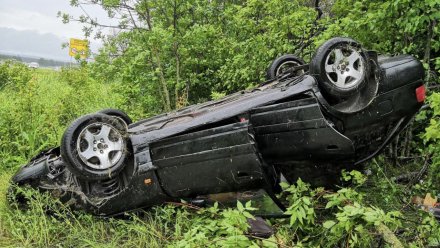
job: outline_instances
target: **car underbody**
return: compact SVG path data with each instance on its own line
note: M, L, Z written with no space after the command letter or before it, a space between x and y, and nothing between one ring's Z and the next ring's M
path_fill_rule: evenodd
M424 98L424 71L420 62L410 55L380 58L372 51L365 51L356 59L357 67L363 61L367 67L362 78L365 82L349 94L343 91L338 95L322 85L317 66L313 62L309 65L296 65L292 70L267 81L258 87L233 94L222 99L192 106L130 124L115 114L113 120L126 126L108 132L121 135L113 139L97 139L112 122L107 121L111 114L94 114L83 117L76 121L73 128L67 130L61 146L41 153L20 169L12 180L18 186L27 185L51 193L75 209L81 209L97 215L111 215L181 199L190 199L198 196L218 193L260 189L265 190L282 209L282 205L275 197L282 176L292 183L298 178L317 186L330 186L335 184L342 169L355 168L377 155L406 125L422 106ZM101 153L109 146L117 146L116 142L125 148L110 152L109 168L99 169L105 165L98 153L88 158L83 154L102 148ZM95 132L83 132L97 123L102 123ZM343 52L347 54L347 64L357 51ZM333 72L339 57L336 52L333 64ZM350 44L349 48L356 47L342 39L337 44ZM338 50L332 42L328 49ZM337 72L332 81L337 83ZM69 140L70 134L77 139ZM299 69L309 72L297 73Z

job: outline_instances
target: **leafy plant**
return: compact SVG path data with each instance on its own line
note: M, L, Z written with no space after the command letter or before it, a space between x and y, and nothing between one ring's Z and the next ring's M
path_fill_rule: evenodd
M6 60L0 64L0 90L5 87L18 88L22 87L31 79L32 75L31 71L25 64L17 62L10 60Z
M424 144L427 145L427 151L432 157L432 161L429 173L429 183L435 186L440 185L440 148L439 144L440 140L440 93L433 93L429 98L429 102L433 113L428 126L424 135L423 136L424 140ZM438 189L434 189L437 193L440 192L440 189L436 188Z
M283 182L281 185L283 189L287 194L286 198L289 204L289 206L285 214L290 215L290 226L304 231L308 229L313 226L316 217L314 207L314 198L318 193L322 189L317 189L312 191L309 184L304 183L301 179L298 179L296 184L289 185Z

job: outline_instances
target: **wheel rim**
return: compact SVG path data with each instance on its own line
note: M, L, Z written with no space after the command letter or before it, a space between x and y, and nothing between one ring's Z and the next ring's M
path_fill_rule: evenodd
M295 61L287 61L283 63L277 68L275 76L277 77L285 73L288 69L296 66L300 66L301 64L299 62ZM299 70L295 73L298 75L300 75L304 74L304 70Z
M122 134L115 128L110 125L103 123L94 123L87 126L83 129L78 137L76 147L80 159L90 168L98 170L104 170L110 168L119 162L124 151L124 142Z
M332 50L327 56L325 60L325 70L327 77L331 83L340 88L351 88L358 85L363 80L365 72L364 65L364 60L357 48L350 46L345 46L343 47L338 47Z

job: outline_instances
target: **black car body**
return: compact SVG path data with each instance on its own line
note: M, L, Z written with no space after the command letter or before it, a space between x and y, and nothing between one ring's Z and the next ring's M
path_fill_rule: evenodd
M111 215L134 209L147 207L169 201L209 194L256 189L263 189L272 194L277 191L281 174L291 183L299 177L317 185L326 185L334 183L340 170L356 166L378 154L405 126L421 107L424 100L424 71L420 62L412 56L406 55L378 59L375 52L363 50L365 73L362 80L366 82L351 93L336 94L322 85L319 69L320 58L317 54L309 67L309 72L299 74L288 72L256 88L239 92L219 100L193 106L129 124L124 133L125 147L123 160L119 165L119 169L94 178L92 169L85 175L81 174L84 167L76 167L68 156L76 156L75 149L66 148L72 141L38 155L28 164L22 167L13 178L14 184L27 185L52 192L73 207L99 215ZM84 121L92 122L103 117L101 113L80 118L73 130L79 129ZM327 50L334 49L334 44L348 44L355 47L350 39L333 39L332 46L327 45ZM344 63L330 62L330 70L334 70ZM295 65L294 71L302 70L307 71L307 65ZM83 149L77 140L78 154L91 147ZM84 137L72 131L72 137ZM346 64L350 60L347 54Z

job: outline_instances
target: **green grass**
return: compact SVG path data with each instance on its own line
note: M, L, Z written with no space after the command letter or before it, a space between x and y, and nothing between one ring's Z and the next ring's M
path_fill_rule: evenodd
M0 229L0 246L3 247L9 246L14 247L56 247L56 246L69 247L163 247L167 240L165 236L164 223L171 220L170 218L164 221L164 217L160 215L162 210L161 208L154 209L140 217L135 215L127 216L123 219L110 218L104 219L81 213L74 213L60 203L45 194L39 194L31 190L26 191L27 194L31 194L33 199L30 204L26 209L20 209L13 205L9 206L4 198L8 185L9 174L1 174L0 178L2 182L0 190L0 194L3 196L0 202L0 218L1 222Z

